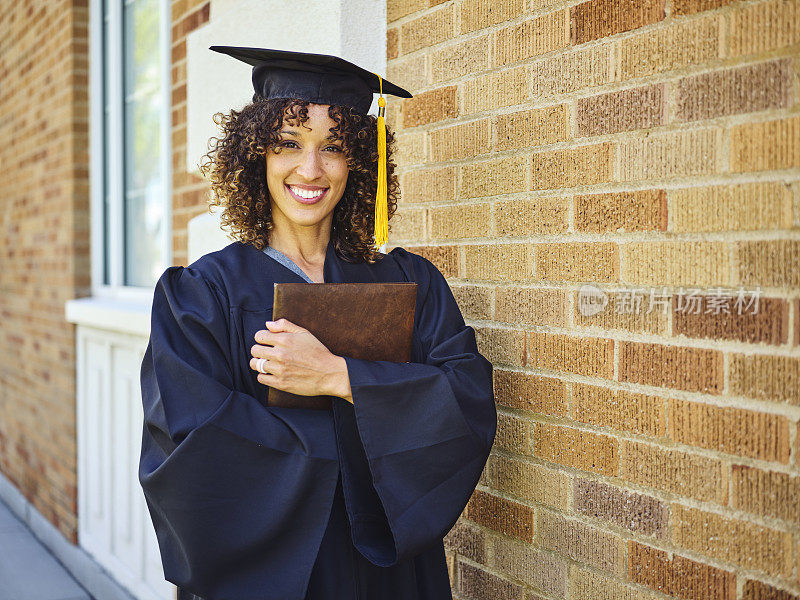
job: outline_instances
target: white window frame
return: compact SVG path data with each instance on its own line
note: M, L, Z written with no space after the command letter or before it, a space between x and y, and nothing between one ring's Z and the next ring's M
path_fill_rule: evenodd
M152 299L152 287L123 285L124 228L123 217L124 195L124 148L123 57L123 11L125 0L107 0L110 18L107 62L109 71L119 73L110 92L108 182L104 168L105 137L104 132L105 89L104 84L104 25L103 0L90 0L90 128L91 278L92 296L115 300L140 302ZM163 64L161 88L165 100L162 115L162 132L161 165L163 177L163 225L162 254L165 258L165 268L172 263L172 210L171 87L171 9L169 0L158 0L161 31L159 53ZM110 284L103 283L104 265L104 196L106 188L110 189L109 274Z

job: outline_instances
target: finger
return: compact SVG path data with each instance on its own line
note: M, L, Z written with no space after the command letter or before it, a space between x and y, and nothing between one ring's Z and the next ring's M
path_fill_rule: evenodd
M258 330L254 335L255 342L262 344L273 346L277 345L281 340L281 335L272 332L268 330Z
M305 330L301 327L284 318L281 318L275 321L266 321L266 325L269 330L274 333L277 332L297 332Z
M265 358L269 360L279 360L283 355L283 351L271 346L258 344L254 344L251 348L251 356L258 358Z

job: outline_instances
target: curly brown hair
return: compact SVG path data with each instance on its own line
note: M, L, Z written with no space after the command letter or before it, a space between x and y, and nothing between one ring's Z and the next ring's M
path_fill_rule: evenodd
M266 152L274 147L279 140L279 132L284 124L300 125L308 120L308 102L295 99L276 99L264 100L260 98L240 109L214 115L214 120L221 129L222 137L211 137L209 151L204 157L199 169L211 182L209 207L222 206L221 225L226 228L241 242L253 244L260 251L268 244L268 233L272 228L271 207L266 178ZM331 236L335 249L341 257L350 262L374 262L381 255L374 246L374 222L378 164L377 137L377 117L361 114L351 107L331 105L327 112L336 125L330 131L343 145L349 173L344 194L334 209ZM387 193L388 215L390 219L396 210L399 188L393 159L395 136L387 125Z

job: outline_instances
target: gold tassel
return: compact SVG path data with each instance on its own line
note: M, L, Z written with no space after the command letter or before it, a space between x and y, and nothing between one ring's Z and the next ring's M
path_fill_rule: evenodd
M380 96L378 100L379 109L377 121L378 135L377 143L378 149L378 163L377 190L375 204L375 231L374 236L376 246L380 247L388 242L388 211L387 188L386 144L385 105L385 100L382 94L382 80L378 74L379 82Z

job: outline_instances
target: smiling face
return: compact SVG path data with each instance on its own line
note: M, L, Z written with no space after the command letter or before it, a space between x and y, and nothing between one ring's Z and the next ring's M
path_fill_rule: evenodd
M336 140L330 131L337 123L328 114L328 105L309 104L307 113L309 118L305 123L291 124L284 122L277 144L266 151L266 176L274 225L276 229L303 227L324 228L329 232L334 209L345 191L349 170L344 149L341 140Z

